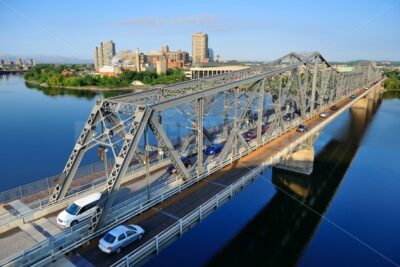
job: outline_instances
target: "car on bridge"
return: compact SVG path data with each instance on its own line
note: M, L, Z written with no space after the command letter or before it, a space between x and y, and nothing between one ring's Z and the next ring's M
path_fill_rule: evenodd
M107 254L114 253L120 253L123 247L124 247L137 240L140 240L145 232L143 228L137 225L126 225L128 226L121 225L116 227L109 231L100 239L98 247L102 251Z
M355 95L351 95L350 98L351 99L355 99L357 97Z
M294 118L294 114L292 113L288 113L284 115L283 118L284 121L290 121Z
M328 112L322 112L320 115L320 117L325 118L326 118L330 115L329 114Z
M247 143L248 142L249 142L257 138L257 132L254 128L253 130L251 130L247 132L244 135L243 133L243 137Z
M338 109L339 108L335 105L334 104L331 108L332 111L337 111Z
M101 197L101 193L94 193L82 198L75 201L71 204L57 216L57 224L64 228L71 227L84 220L90 217L94 214L97 205Z
M268 124L264 124L262 125L261 134L265 134L269 129L269 125Z
M296 130L298 132L304 132L308 131L308 127L302 124L300 124Z
M188 158L181 158L182 161L184 165L187 169L191 167L192 165L192 163L190 159ZM174 165L173 164L169 164L167 168L167 172L170 174L175 174L177 171Z
M207 147L203 152L207 155L213 155L217 154L222 151L223 145L221 144L215 143L213 143L208 146Z

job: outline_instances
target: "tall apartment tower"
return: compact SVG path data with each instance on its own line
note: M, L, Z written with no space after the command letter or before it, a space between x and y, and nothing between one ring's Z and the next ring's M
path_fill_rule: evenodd
M211 48L209 48L208 51L208 57L210 62L213 62L214 60L214 50Z
M208 57L208 35L204 33L194 33L192 36L192 61L193 63L197 62L201 62L207 59Z
M109 40L102 43L103 53L103 61L104 65L112 65L112 59L116 54L115 47L115 43L112 42L112 40Z
M137 72L141 72L141 68L140 55L140 51L138 47L135 52L135 62L136 70Z
M95 48L93 56L95 68L96 69L100 68L105 65L112 65L112 58L116 55L115 44L112 40L110 40L100 43L100 46Z
M100 48L96 47L95 48L93 55L94 66L96 70L99 68L101 63L100 64L99 55L99 49Z
M23 65L22 59L21 58L17 58L16 61L16 65L18 66Z

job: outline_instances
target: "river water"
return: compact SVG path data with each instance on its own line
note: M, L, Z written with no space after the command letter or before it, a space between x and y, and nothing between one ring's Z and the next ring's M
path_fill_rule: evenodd
M398 167L400 160L400 98L394 94L373 105L368 110L354 109L343 114L321 132L314 144L316 155L313 173L309 176L294 174L272 169L266 171L243 191L146 264L150 266L165 266L166 261L174 266L343 266L390 266L400 263L400 171ZM1 125L0 138L1 142L0 153L0 192L8 189L59 173L62 169L80 131L98 95L86 92L28 88L21 76L5 75L0 77L0 111ZM87 163L96 159L88 157Z

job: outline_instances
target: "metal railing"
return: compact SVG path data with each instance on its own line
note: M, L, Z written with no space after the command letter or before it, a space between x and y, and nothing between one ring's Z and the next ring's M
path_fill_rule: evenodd
M170 197L181 192L192 185L196 183L225 166L240 158L258 148L259 145L242 151L235 156L220 163L220 164L205 172L200 176L170 188L168 187L173 181L168 181L155 187L151 188L151 193L152 197L148 200L146 192L137 195L113 207L109 216L107 216L107 222L104 228L90 235L83 235L87 230L88 225L86 221L82 222L77 225L62 232L57 235L37 244L31 248L20 252L5 259L0 262L0 266L23 265L32 265L37 263L37 259L45 258L37 264L44 264L50 258L52 259L79 246L88 240L102 234L109 229L128 219L137 215ZM280 135L280 132L272 135L260 145L260 146L274 139Z
M158 254L161 249L171 243L171 240L178 238L200 221L215 210L222 204L234 195L240 191L253 180L257 177L256 176L267 168L278 162L281 157L291 152L300 144L312 135L319 131L337 117L341 114L341 112L337 112L322 122L316 127L310 130L308 134L304 135L297 139L287 147L273 156L267 161L264 162L237 181L224 189L219 193L179 220L160 233L155 236L145 243L112 265L111 267L133 266L139 264L144 260L151 255ZM296 127L302 122L299 118L297 121L293 121L285 131L286 132L291 129ZM310 114L309 119L326 109L329 105L320 106L316 114ZM271 135L273 136L266 142L269 142L274 139L276 134ZM357 99L361 98L365 94L361 94ZM346 98L352 94L350 93L345 96ZM351 105L351 102L344 107ZM241 153L245 153L248 151L244 151ZM342 109L344 112L345 108Z
M52 190L62 175L63 174L58 174L50 177L41 179L34 182L30 183L7 190L0 193L0 204L5 204L14 200L20 199L42 191L46 191L50 197ZM105 166L104 162L96 162L78 168L74 177L74 180L97 173L101 172L105 170ZM220 125L214 125L208 130L212 133L220 131L221 127ZM174 144L178 144L182 142L183 137L176 137L173 141ZM81 187L86 187L89 183L69 189L72 191L77 191ZM106 166L113 166L114 162L114 158L109 158ZM43 202L43 199L32 205L35 206L40 206L39 202ZM102 179L106 179L103 177L95 180L97 182ZM136 164L133 166L140 165L141 164ZM152 159L153 161L157 159Z
M23 210L17 210L13 209L9 210L5 213L0 215L0 226L5 225L15 220L22 218L39 210L49 207L49 205L53 205L55 203L49 204L49 194L47 197L28 203L23 204L27 207ZM95 188L100 187L104 185L106 181L106 176L101 177L84 184L71 188L68 192L65 198L61 201L63 202L94 189ZM140 164L136 164L129 167L126 175L129 176L134 172L145 168ZM151 167L162 163L168 161L166 158L159 159L155 158L150 161Z
M0 261L0 266L13 266L17 265L38 266L42 266L48 263L62 255L80 246L89 240L102 234L112 228L129 219L162 202L166 199L178 193L194 184L220 169L228 165L278 137L283 133L288 131L296 127L300 124L300 120L286 126L285 130L276 131L270 136L258 144L240 151L237 155L227 159L204 172L202 175L170 188L166 186L168 181L164 182L164 186L160 185L151 189L152 195L149 200L143 193L130 199L125 202L126 205L120 205L113 207L110 214L107 218L106 226L94 233L88 234L88 225L87 221L81 223L44 241L37 244L31 248ZM341 114L352 103L350 102L343 108L326 119L321 123L312 129L305 135L303 135L295 140L289 145L255 169L257 170L262 167L265 169L267 164L274 164L280 160L283 156L294 149L311 135L325 127L328 123ZM357 99L362 97L365 93L360 95ZM315 116L310 115L307 119Z
M172 240L183 235L183 233L191 229L191 226L199 222L208 215L233 196L240 191L253 180L255 179L258 174L273 164L271 158L268 163L265 162L237 181L224 189L219 193L179 220L170 226L165 230L152 238L144 244L111 266L113 267L126 266L132 266L139 263L150 255L155 253L158 254L160 250Z
M4 204L12 201L18 199L34 194L41 191L48 191L49 196L51 193L51 188L53 188L62 174L58 174L47 178L41 179L37 181L14 188L8 190L0 193L0 204ZM84 166L80 167L77 171L74 179L78 179L98 172L104 171L105 167L104 162L97 162ZM114 159L110 158L108 162L108 166L112 166L114 162Z
M31 248L0 261L0 265L11 266L12 264L21 265L23 264L32 266L37 263L40 266L50 261L56 257L74 249L91 239L103 233L116 226L121 222L126 220L139 214L172 196L179 193L213 173L237 160L265 144L273 140L282 134L282 131L277 131L259 145L242 150L234 157L228 158L196 178L187 181L171 188L167 187L174 181L168 181L155 187L151 188L151 193L152 197L148 200L146 192L139 194L112 208L111 212L107 217L107 222L104 228L90 235L83 235L87 230L88 225L86 221L80 223L72 228L70 228L65 231L42 242L37 244ZM290 130L300 123L294 123L287 126L285 132ZM280 153L288 153L289 149L285 149ZM41 258L45 259L38 262Z

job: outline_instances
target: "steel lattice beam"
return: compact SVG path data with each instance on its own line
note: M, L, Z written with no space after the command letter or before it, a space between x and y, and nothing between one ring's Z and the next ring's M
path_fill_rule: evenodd
M156 137L159 146L166 154L182 179L189 179L202 174L207 168L208 161L203 162L204 136L211 142L213 137L203 125L214 104L223 107L221 132L227 139L221 152L213 157L212 164L220 164L229 154L236 156L240 148L251 148L242 135L245 131L256 129L257 135L256 143L261 144L265 136L274 133L285 131L288 125L283 119L284 113L299 111L303 120L345 97L361 86L374 80L379 76L379 71L372 66L362 66L349 73L339 73L317 52L307 54L291 53L267 65L254 67L243 70L180 83L97 101L79 137L63 172L65 177L61 184L57 185L51 197L51 202L61 199L66 195L81 160L87 150L101 144L111 146L115 159L115 163L107 179L105 190L107 197L101 204L92 219L91 230L101 227L106 220L114 198L119 189L121 180L133 158L143 163L143 157L137 143L143 138L145 128L149 127ZM193 130L184 142L185 146L173 145L164 127L169 123L161 119L161 112L172 107L180 110L180 105L192 105L192 113L196 112L197 119L192 124ZM186 169L178 149L187 149L196 140L197 158L196 175L194 170ZM262 136L263 122L269 125L268 133ZM257 121L247 118L254 114L248 110L256 110ZM184 115L191 122L195 114ZM266 99L269 106L266 113Z

